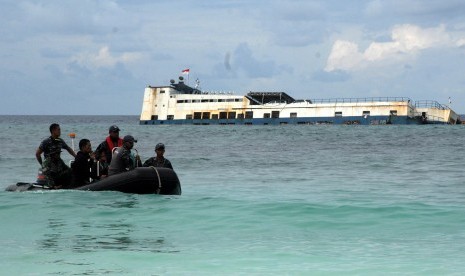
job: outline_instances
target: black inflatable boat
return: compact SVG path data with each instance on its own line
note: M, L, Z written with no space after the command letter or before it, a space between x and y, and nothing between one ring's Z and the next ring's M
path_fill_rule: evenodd
M181 195L181 187L180 182L176 174L173 170L167 168L149 167L140 167L128 172L118 174L110 176L100 181L76 188L73 190L96 191L117 191L126 193L147 194L177 195ZM50 190L46 186L35 183L25 183L21 182L14 185L11 185L6 188L6 191L16 191L20 192L25 191Z

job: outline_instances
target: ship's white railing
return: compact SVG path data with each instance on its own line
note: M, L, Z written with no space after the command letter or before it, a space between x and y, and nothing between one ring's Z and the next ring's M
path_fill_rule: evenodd
M410 98L406 97L366 97L364 98L334 98L320 99L316 99L306 100L314 103L356 103L377 102L412 102Z
M418 108L434 108L442 110L447 110L451 109L447 106L440 104L436 101L426 100L423 100L419 101L415 101L415 107Z
M235 95L237 94L233 91L202 91L201 94L208 95Z

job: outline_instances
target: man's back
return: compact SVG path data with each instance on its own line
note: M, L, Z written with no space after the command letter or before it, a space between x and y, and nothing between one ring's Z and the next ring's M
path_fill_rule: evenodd
M109 176L112 175L128 171L134 168L135 167L131 164L133 163L131 159L131 151L123 147L119 147L114 149L113 157L110 163L109 169L108 172Z

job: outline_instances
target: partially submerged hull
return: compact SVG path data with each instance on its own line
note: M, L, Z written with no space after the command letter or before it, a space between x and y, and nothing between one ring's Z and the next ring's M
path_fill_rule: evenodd
M413 101L407 97L385 97L314 99L295 99L284 92L250 92L243 96L235 95L231 93L202 91L186 85L181 77L177 84L173 79L170 86L149 86L145 88L140 123L142 125L184 124L205 125L219 124L224 125L268 125L291 124L351 124L372 125L395 124L455 124L460 123L460 117L447 105L440 104L435 101Z
M266 118L244 119L221 119L215 120L211 119L205 120L206 119L176 120L153 120L141 121L140 124L145 125L194 125L288 125L338 125L375 125L398 124L404 125L413 124L422 124L421 120L417 118L412 118L405 116L398 116L394 117L390 116L372 116L370 117L355 116L351 117L338 118L334 117L322 117L316 118L312 117L290 118ZM428 124L444 124L441 122L429 121Z
M176 174L173 170L166 168L143 167L141 168L137 168L131 171L111 176L100 181L76 188L73 190L94 191L117 191L125 193L146 194L180 195L182 193L180 182ZM39 185L32 183L23 183L21 182L6 188L6 191L15 191L19 192L28 191L51 190L45 186Z

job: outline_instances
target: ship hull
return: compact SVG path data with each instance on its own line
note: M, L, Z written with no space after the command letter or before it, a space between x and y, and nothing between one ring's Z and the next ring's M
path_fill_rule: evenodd
M316 118L314 117L292 118L264 118L242 119L195 119L187 120L189 119L169 120L141 120L140 125L288 125L326 125L384 125L388 124L403 125L417 125L426 123L419 118L414 118L406 116L397 116L393 117L385 116L370 116L366 118L361 116L354 116L352 117L343 117L339 118L331 117L320 117ZM428 123L443 123L439 122L425 122Z

